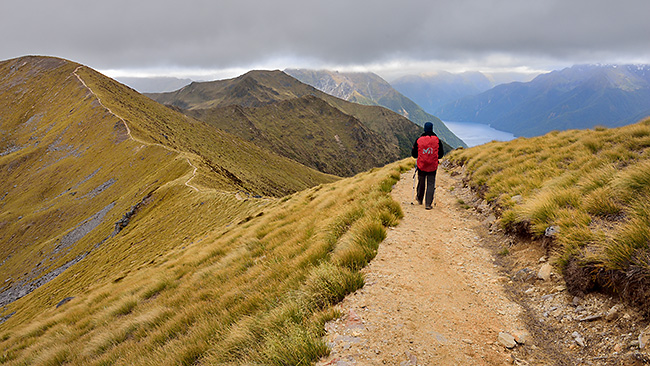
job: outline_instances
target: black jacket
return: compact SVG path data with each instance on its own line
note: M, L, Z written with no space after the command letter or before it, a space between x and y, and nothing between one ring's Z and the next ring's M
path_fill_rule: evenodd
M438 159L441 159L444 155L444 153L442 141L439 137L439 141L438 154ZM418 155L418 147L417 140L416 140L413 146L412 151L412 157L417 159ZM425 132L419 137L426 136L438 136L433 132Z

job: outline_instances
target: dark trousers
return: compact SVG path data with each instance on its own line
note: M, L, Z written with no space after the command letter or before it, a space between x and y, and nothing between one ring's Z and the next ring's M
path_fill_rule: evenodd
M418 203L422 203L423 199L426 207L431 207L433 200L435 191L435 187L436 171L430 172L425 172L418 170L417 198Z

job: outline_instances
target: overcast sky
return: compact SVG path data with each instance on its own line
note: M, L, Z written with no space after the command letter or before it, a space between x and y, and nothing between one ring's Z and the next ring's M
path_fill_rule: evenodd
M82 63L112 76L165 75L207 80L234 77L252 69L319 68L376 72L389 81L399 75L442 70L457 72L466 70L540 72L585 63L650 63L650 0L328 0L324 1L294 0L173 0L13 0L3 2L0 8L0 60L31 54L57 56Z

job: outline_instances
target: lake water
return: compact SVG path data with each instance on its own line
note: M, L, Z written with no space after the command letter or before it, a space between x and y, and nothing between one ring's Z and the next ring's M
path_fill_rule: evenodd
M456 135L466 143L470 147L480 145L494 140L499 141L508 141L516 138L513 134L508 132L497 130L485 124L470 122L456 122L444 121L445 125Z

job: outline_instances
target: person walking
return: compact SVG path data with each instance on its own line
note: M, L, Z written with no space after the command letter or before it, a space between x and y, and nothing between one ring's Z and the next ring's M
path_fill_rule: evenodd
M435 182L439 159L443 158L444 152L442 142L433 131L433 124L427 121L424 125L424 132L415 142L412 149L412 156L417 159L417 172L418 176L417 191L417 198L418 204L422 204L424 200L426 210L431 210L435 192Z

